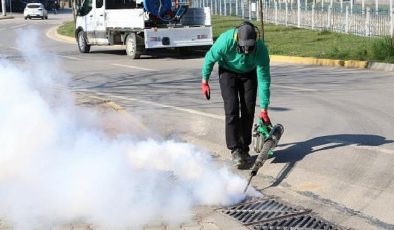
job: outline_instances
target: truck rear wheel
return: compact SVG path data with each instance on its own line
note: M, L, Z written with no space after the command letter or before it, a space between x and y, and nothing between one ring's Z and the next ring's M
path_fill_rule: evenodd
M131 33L127 36L126 41L126 54L132 59L139 59L140 57L140 53L138 49L137 42L137 38L135 33Z
M78 32L78 47L80 52L83 53L88 53L90 50L90 45L87 44L87 40L85 34L85 32L81 30L81 31Z

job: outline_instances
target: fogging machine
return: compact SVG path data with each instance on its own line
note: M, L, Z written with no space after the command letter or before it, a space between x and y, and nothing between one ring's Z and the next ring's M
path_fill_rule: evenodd
M253 146L254 150L258 155L252 168L250 173L250 177L244 191L245 193L253 177L256 176L258 171L263 165L268 158L273 155L273 150L277 145L284 131L284 127L280 124L273 125L266 125L260 118L253 128L252 137Z

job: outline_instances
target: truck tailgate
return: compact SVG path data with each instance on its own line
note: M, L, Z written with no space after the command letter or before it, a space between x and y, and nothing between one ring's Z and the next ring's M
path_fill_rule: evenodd
M212 28L209 26L205 27L184 27L178 28L148 29L144 29L145 37L145 48L157 48L176 47L199 46L205 46L212 45L213 41L212 36Z

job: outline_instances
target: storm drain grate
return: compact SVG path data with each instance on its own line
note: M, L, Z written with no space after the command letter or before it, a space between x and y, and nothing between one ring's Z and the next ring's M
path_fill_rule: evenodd
M221 212L234 218L243 224L255 230L269 230L273 229L278 230L305 229L305 230L314 229L345 230L345 228L340 227L321 218L312 213L312 210L299 207L293 207L288 204L279 201L273 198L260 198L258 199L248 200L240 204L219 209Z
M311 229L316 229L339 230L344 230L344 228L335 225L323 219L312 214L306 214L308 215L295 216L278 220L262 223L264 224L258 224L253 226L253 229L258 230L269 230L273 229L278 230L301 229L307 230Z
M236 219L245 225L252 225L258 223L289 217L296 215L306 214L311 212L312 210L293 207L278 201L272 198L267 198L265 199L258 199L249 201L233 206L227 207L221 210L224 213Z

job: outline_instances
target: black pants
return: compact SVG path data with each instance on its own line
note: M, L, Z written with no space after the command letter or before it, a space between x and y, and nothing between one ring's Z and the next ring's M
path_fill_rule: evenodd
M233 150L238 149L238 148L248 152L251 143L252 129L254 119L257 91L257 80L256 69L246 73L241 74L230 71L219 66L219 78L222 97L224 102L225 118L225 128L226 144L228 149Z

